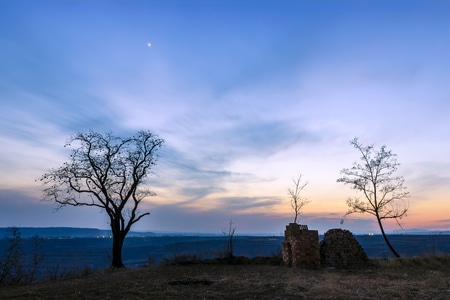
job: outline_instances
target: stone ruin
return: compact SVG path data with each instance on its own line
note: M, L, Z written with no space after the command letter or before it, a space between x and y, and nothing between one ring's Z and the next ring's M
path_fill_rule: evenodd
M296 223L291 223L286 227L285 234L285 242L282 243L282 249L283 261L286 265L295 266L315 267L320 265L320 253L318 231L316 230L308 230L307 225L300 225Z
M368 260L366 253L351 232L347 230L337 229L332 229L326 232L322 241L319 243L318 230L309 230L307 225L300 225L296 223L291 223L286 227L285 234L285 240L282 244L282 251L283 261L285 265L294 266L315 267L319 266L345 268L360 267L366 264Z
M341 268L358 267L362 266L369 260L365 252L359 243L350 231L341 229L331 229L325 233L324 237L320 244L321 265L328 267L336 267Z

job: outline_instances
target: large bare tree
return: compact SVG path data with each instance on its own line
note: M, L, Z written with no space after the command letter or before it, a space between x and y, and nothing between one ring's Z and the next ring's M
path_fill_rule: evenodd
M399 219L407 215L408 207L406 200L409 196L405 186L403 177L394 175L400 165L397 161L397 155L393 153L384 146L376 151L373 146L363 146L356 137L350 143L361 155L361 163L354 162L353 167L340 170L342 177L336 181L351 185L352 188L362 193L365 200L361 200L357 197L347 199L347 204L349 209L346 215L354 213L368 213L375 216L382 234L387 245L392 252L396 257L400 257L389 241L385 233L383 226L382 221L386 219L395 219L400 226Z
M150 213L146 212L140 212L138 208L141 202L145 197L155 195L149 189L140 189L156 160L156 152L165 141L148 131L140 131L128 138L115 137L112 133L102 134L90 131L86 133L79 133L71 137L66 145L74 148L68 161L58 168L51 169L39 179L47 186L44 190L43 199L58 203L58 209L64 206L88 206L100 208L108 215L112 234L112 258L111 267L116 268L124 267L122 260L122 249L124 240L132 225Z
M302 174L299 174L297 178L292 178L293 187L289 188L288 189L288 194L290 198L290 202L291 206L294 211L294 223L297 223L298 216L302 213L302 210L304 206L311 202L306 198L301 196L300 194L307 185L309 183L307 182L302 183Z

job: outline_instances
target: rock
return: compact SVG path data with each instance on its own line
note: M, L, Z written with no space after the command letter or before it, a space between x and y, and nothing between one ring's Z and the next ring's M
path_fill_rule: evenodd
M324 237L320 244L320 250L321 264L326 267L332 267L347 268L364 266L367 262L368 258L364 250L350 231L341 229L331 229L325 233Z

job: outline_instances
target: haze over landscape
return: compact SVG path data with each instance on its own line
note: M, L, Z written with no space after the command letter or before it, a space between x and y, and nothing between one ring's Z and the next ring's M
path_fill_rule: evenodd
M347 210L345 199L356 194L350 188L336 182L341 170L360 158L348 141L357 136L364 145L386 146L395 153L402 165L399 170L411 195L409 215L400 221L404 229L450 230L450 130L449 88L450 68L449 2L445 1L174 1L16 1L0 1L0 191L0 226L46 227L57 226L109 228L107 215L91 208L67 207L53 214L54 204L40 202L42 186L36 180L50 168L61 166L71 151L63 146L71 134L92 130L126 136L147 128L166 141L148 184L157 195L146 199L141 208L152 213L134 226L133 230L192 232L220 232L232 219L239 233L281 233L294 216L287 195L293 177L301 173L309 183L302 194L310 200L298 222L322 233L331 228L342 228L357 232L379 232L375 219L362 215L350 215L342 226L339 222ZM385 224L388 231L401 229L393 222Z

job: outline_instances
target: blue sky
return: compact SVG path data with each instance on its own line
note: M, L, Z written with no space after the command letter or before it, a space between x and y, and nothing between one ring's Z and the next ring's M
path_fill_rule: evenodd
M68 150L63 147L70 134L91 130L127 135L146 128L165 139L166 143L148 184L158 195L147 200L143 207L152 214L135 226L141 230L220 232L232 218L238 232L281 233L293 217L287 195L293 177L301 173L309 183L303 195L312 201L306 206L299 222L319 231L340 227L354 231L377 231L375 221L363 215L353 215L342 225L338 222L347 209L344 199L355 194L351 189L336 183L340 170L351 165L359 157L348 143L355 136L365 144L386 145L396 153L402 166L399 170L411 195L409 216L401 222L405 228L450 229L450 151L450 93L448 86L450 67L449 3L445 1L58 1L7 1L0 3L0 226L67 226L108 228L106 215L93 209L67 208L52 214L52 204L39 202L41 186L34 181L50 168L58 166L68 158ZM387 223L388 229L395 230L397 226Z

